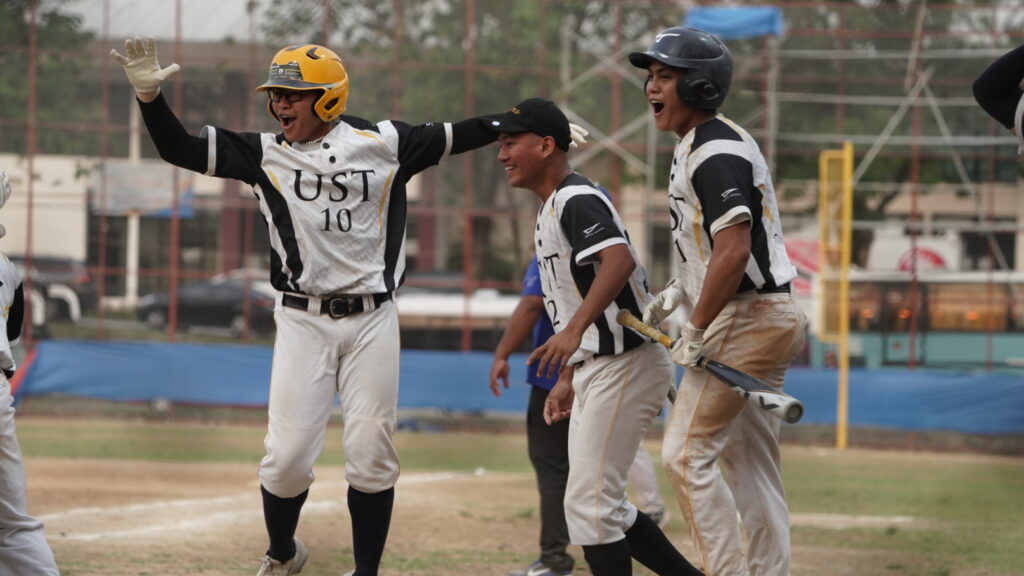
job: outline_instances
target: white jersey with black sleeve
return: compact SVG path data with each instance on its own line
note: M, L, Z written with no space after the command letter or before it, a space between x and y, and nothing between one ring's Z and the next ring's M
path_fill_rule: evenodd
M754 289L771 290L782 287L798 275L786 252L777 202L767 164L756 142L745 130L720 114L690 130L678 143L675 149L668 190L674 248L681 264L679 275L683 280L685 293L691 302L698 302L714 243L714 235L724 228L746 221L751 223L751 253L737 293Z
M6 255L0 254L0 369L7 373L12 373L17 368L11 348L19 343L22 331L24 314L24 303L22 281L21 275L16 266L8 259Z
M628 234L614 206L595 184L574 172L564 179L539 210L535 235L535 245L547 311L556 332L561 330L579 308L595 279L599 264L596 254L607 247L618 244L626 244L637 265L630 279L608 308L584 333L580 347L569 362L577 363L597 356L619 354L639 346L646 340L618 324L615 319L619 309L627 309L638 316L650 298L645 272L629 239Z
M451 123L412 125L396 121L383 121L375 124L353 116L343 116L322 140L312 144L288 143L281 134L236 132L207 125L197 137L189 136L161 96L151 103L140 103L146 125L162 157L170 163L212 176L236 179L251 185L270 233L271 282L278 290L321 296L332 294L364 295L391 292L404 281L405 265L404 244L407 214L406 183L412 176L441 161L448 155L494 142L493 133L474 132L471 120L461 121L463 139L459 141Z

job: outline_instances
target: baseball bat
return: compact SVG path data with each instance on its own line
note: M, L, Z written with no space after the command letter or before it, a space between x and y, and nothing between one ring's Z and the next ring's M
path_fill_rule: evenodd
M797 423L802 417L805 408L799 400L772 387L760 379L720 362L702 357L699 363L701 367L709 372L743 398L788 423ZM674 343L671 338L656 328L644 323L628 310L622 308L617 315L618 323L671 349Z

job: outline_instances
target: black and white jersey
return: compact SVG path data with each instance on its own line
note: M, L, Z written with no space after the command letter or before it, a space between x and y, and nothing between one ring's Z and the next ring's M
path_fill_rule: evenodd
M637 265L629 281L605 312L584 333L580 347L569 361L575 363L600 355L618 354L639 346L645 339L618 324L615 319L619 309L627 309L639 317L650 298L646 276L619 215L610 201L593 183L579 174L573 173L563 180L539 210L535 235L535 246L547 311L556 332L561 330L577 311L595 279L599 264L595 254L608 247L617 244L626 244Z
M495 133L476 129L474 122L461 121L463 139L458 147L451 123L412 125L396 121L372 122L344 115L323 140L313 144L288 143L281 134L236 132L207 125L197 137L190 137L182 128L161 95L155 102L140 104L145 122L163 158L170 163L212 176L236 179L251 185L269 230L271 258L271 283L279 290L322 296L330 294L372 294L392 291L403 282L405 269L405 235L407 215L406 184L411 177L448 156L495 141Z
M13 371L16 367L15 360L11 348L19 343L21 335L24 315L24 301L21 275L16 266L8 259L6 255L0 254L0 370Z
M751 223L751 253L738 292L779 287L794 279L797 274L786 252L776 198L766 162L756 142L744 129L720 115L692 129L679 141L675 149L668 191L674 249L681 262L679 274L687 297L694 303L698 301L714 243L714 235L724 228L746 221Z

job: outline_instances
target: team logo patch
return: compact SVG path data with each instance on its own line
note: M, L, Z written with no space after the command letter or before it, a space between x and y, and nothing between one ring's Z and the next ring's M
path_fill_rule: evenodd
M300 67L297 62L290 62L286 64L271 63L269 74L271 81L275 82L279 82L283 80L293 80L302 81L303 79Z

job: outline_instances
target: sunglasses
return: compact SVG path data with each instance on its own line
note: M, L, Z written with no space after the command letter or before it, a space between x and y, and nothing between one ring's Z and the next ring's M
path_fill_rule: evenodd
M297 103L302 100L305 96L307 92L301 91L282 90L274 89L268 90L270 100L275 103L279 103L282 99L291 104Z

